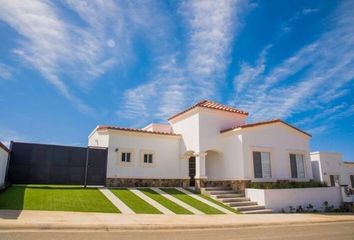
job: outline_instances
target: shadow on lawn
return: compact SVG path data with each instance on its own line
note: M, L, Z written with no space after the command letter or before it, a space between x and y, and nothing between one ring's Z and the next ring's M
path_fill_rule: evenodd
M24 187L9 187L6 191L1 193L0 196L0 218L5 219L17 219L21 213L24 206L24 199L25 191L26 187L22 186Z

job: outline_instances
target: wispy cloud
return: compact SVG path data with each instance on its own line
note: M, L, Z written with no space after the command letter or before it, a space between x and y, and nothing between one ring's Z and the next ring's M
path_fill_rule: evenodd
M241 26L240 18L244 14L247 7L249 7L245 1L185 1L180 6L180 15L187 28L186 35L185 50L181 52L171 52L165 55L162 66L153 72L150 83L139 86L126 92L124 102L126 102L124 112L128 112L127 117L137 117L140 113L132 108L136 106L152 119L158 119L165 118L178 111L201 98L218 97L216 90L218 84L221 84L224 79L226 69L230 60L231 43L237 34ZM136 112L138 115L130 114Z
M12 1L0 0L0 20L5 22L15 30L22 37L17 42L17 48L12 51L41 73L61 94L75 105L80 111L89 112L93 110L83 102L78 96L77 91L80 91L82 87L87 87L90 82L101 75L109 68L115 64L115 61L110 53L115 52L109 49L115 47L114 36L114 30L111 38L106 35L107 21L113 22L112 18L116 19L120 16L116 11L114 3L109 1L67 1L67 5L73 12L77 13L84 23L82 26L72 24L64 19L63 14L55 4L45 1L38 1L32 0L26 1L14 0ZM119 20L115 23L116 29L119 29ZM62 76L69 76L68 80L64 81Z
M1 127L0 130L0 142L1 142L7 146L9 147L11 141L15 141L24 142L29 141L29 139L28 137L21 134L19 132L12 129L4 128Z
M292 30L292 26L295 22L303 17L316 13L320 11L320 9L316 8L312 8L306 7L301 10L296 12L294 15L282 24L281 29L284 33L288 33Z
M12 77L12 68L9 66L5 64L1 63L0 64L0 79L8 80L9 79Z
M243 62L241 63L241 67L240 72L234 79L234 83L236 94L240 94L246 84L252 84L250 83L260 80L257 78L261 77L265 70L266 66L266 59L267 53L271 45L269 45L263 49L257 60L255 65L253 66L252 67L249 63Z
M273 67L257 81L257 87L249 88L242 97L235 95L235 98L230 102L250 111L250 116L251 120L261 120L275 117L286 118L298 113L308 111L310 115L312 110L319 107L327 102L329 93L342 93L336 97L340 97L348 93L345 89L348 83L354 79L354 16L351 12L354 6L352 2L346 1L340 6L332 17L332 30L325 33L316 41L304 47L278 65ZM288 80L296 76L297 81L290 81Z
M320 10L317 8L306 8L302 9L301 13L302 11L302 15L303 13L305 15L318 12Z

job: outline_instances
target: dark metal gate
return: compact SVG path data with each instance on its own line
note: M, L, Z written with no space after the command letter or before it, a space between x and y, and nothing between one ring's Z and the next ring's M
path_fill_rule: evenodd
M15 184L58 184L105 185L107 161L107 148L91 148L67 146L50 145L44 144L24 143L12 142L8 172L8 179Z

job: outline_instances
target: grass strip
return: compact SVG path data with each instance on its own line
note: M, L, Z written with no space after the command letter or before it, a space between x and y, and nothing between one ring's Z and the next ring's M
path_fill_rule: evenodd
M0 194L0 209L29 210L41 210L64 211L91 212L119 213L120 211L96 188L83 188L79 186L48 185L47 185L29 185L25 186L13 186L9 188L4 192Z
M160 204L173 212L177 214L193 214L193 213L179 205L168 199L156 192L151 189L145 188L139 188L140 191Z
M157 209L151 205L129 190L130 189L124 188L118 188L116 189L110 189L111 192L115 195L136 213L141 214L161 214L161 212Z
M200 201L182 192L181 192L174 188L162 188L160 189L167 193L193 207L206 214L224 214L224 213Z

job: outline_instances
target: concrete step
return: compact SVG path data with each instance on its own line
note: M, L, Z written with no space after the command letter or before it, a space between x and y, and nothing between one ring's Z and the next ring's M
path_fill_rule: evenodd
M238 197L234 198L219 198L218 200L224 203L237 202L248 201L251 199L244 197Z
M241 211L241 213L246 214L260 214L273 213L272 209L261 209L259 210L255 210L245 211Z
M223 199L226 198L241 198L245 196L243 194L235 193L233 194L211 194L214 196L218 199L223 198Z
M210 191L209 193L210 195L214 195L229 194L239 194L239 192L231 190L212 190L214 191Z
M203 188L203 190L208 191L214 191L223 190L221 191L227 190L225 191L233 190L229 187L205 187L207 188Z
M245 201L241 201L243 202L235 202L227 203L227 205L229 205L231 207L236 207L249 206L253 206L257 205L257 202Z
M246 206L234 207L232 207L242 212L245 211L258 210L265 209L265 206L259 205L254 205L250 206Z

